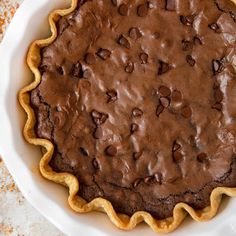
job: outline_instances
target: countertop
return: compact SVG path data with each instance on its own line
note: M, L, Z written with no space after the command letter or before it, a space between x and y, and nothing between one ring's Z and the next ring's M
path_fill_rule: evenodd
M43 235L48 236L61 236L65 235L57 229L35 210L27 201L22 195L0 157L0 236L10 235L15 236L32 236L39 236ZM0 0L0 43L9 24L17 9L24 0Z

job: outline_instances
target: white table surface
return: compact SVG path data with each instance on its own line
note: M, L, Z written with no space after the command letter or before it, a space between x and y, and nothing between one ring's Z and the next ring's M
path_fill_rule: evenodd
M35 210L27 201L23 196L15 184L10 174L6 168L4 164L0 158L0 236L6 236L10 235L15 236L32 236L61 236L65 235L57 229ZM15 12L20 5L24 0L0 0L0 43L9 24Z

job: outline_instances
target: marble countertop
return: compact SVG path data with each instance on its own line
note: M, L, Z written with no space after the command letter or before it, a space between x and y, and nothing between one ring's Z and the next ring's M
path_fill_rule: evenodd
M32 236L30 235L37 236L45 235L48 236L61 236L65 235L57 229L35 210L27 201L22 195L4 164L0 157L0 236L10 235L15 236ZM24 0L0 0L0 43L9 24L17 9Z

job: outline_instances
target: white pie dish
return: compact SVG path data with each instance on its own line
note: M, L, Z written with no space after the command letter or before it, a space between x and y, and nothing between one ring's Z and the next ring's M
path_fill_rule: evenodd
M69 235L95 235L99 236L108 235L140 235L144 234L151 235L158 235L143 223L134 230L130 232L124 232L119 230L112 225L105 214L100 213L78 214L74 213L69 207L67 203L67 198L68 194L66 189L42 178L38 170L38 165L41 155L39 148L31 146L24 141L22 134L22 129L26 119L25 115L17 100L17 93L23 87L32 79L32 75L25 62L26 53L30 43L36 39L44 38L49 35L48 14L54 9L61 8L69 5L71 1L59 0L25 0L16 14L0 47L0 109L0 153L3 157L6 164L23 194L32 204L37 209L49 220L65 233ZM236 199L231 199L225 200L220 209L224 209L211 221L204 223L198 223L188 219L179 229L170 235L221 235L224 233L228 235L236 235L236 224L235 222L236 214L233 209L236 209Z

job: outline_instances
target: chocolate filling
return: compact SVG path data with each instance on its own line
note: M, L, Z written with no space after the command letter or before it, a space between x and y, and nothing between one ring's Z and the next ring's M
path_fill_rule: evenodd
M130 215L140 210L149 212L159 220L171 216L174 206L181 201L187 203L196 209L201 209L209 205L211 191L218 186L236 187L236 64L236 6L229 0L186 1L182 0L156 0L148 1L140 0L130 1L92 0L81 1L76 11L69 15L60 19L57 25L59 34L55 42L41 50L42 61L40 67L42 78L40 85L31 93L31 102L35 112L37 121L35 130L38 137L51 140L55 146L55 151L50 164L55 171L72 173L77 177L80 183L79 195L88 201L100 196L109 200L117 211Z

